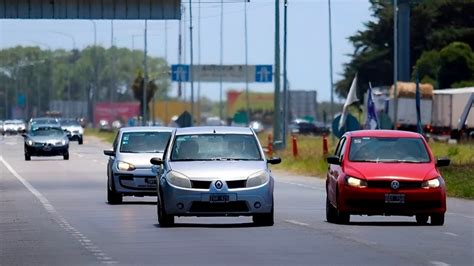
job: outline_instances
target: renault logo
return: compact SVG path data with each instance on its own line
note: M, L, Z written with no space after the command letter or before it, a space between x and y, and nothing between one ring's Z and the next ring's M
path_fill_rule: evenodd
M223 182L219 180L218 179L215 183L215 187L218 189L221 189L223 186Z
M400 184L397 180L393 180L390 185L393 190L395 190L399 189L400 185Z

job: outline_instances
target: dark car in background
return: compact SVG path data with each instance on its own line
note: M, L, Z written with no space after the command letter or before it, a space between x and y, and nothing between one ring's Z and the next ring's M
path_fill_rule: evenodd
M295 119L290 123L289 127L292 134L313 135L318 135L329 134L329 128L324 125L324 123L318 122L312 122L302 119Z
M24 156L26 161L31 160L31 156L63 156L63 160L69 160L69 141L67 136L60 126L48 124L40 125L36 124L31 127L28 133L23 135L24 137Z

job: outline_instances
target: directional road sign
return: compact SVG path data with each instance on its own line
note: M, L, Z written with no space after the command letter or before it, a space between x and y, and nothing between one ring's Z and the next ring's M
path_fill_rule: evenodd
M273 78L272 65L198 65L193 65L193 77L194 81L209 82L217 82L224 81L222 82L242 83L247 81L250 82L272 82ZM189 73L190 69L190 65L172 65L172 81L190 82L190 77Z
M189 75L190 70L190 66L188 65L178 64L180 65L172 65L172 81L177 81L186 82L190 81L190 73Z
M255 68L255 82L272 82L272 65L256 65Z

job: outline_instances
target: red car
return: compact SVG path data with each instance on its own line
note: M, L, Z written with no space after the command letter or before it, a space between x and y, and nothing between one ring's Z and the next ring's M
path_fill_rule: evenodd
M426 224L431 216L431 225L443 225L446 211L446 194L445 183L437 167L450 165L450 159L435 159L427 143L422 135L411 132L391 130L360 130L346 133L340 140L336 149L335 155L327 158L329 165L326 182L326 218L329 223L349 223L351 215L391 215L416 216L416 221L420 224Z

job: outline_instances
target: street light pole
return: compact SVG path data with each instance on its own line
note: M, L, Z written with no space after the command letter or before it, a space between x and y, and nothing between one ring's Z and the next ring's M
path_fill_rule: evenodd
M244 25L245 37L244 35L245 41L245 64L246 68L245 69L245 82L246 100L246 104L247 122L250 123L250 118L251 120L250 113L250 102L249 91L248 62L248 35L247 14L247 1L245 1L244 4Z
M147 20L145 20L144 39L144 76L143 81L144 79L143 92L143 123L142 123L144 127L146 125L147 117L147 104L148 106L147 99L147 94L148 78L147 59Z
M393 42L394 48L394 78L393 76L394 82L394 116L394 120L393 121L395 129L397 129L396 124L397 124L398 102L397 88L398 74L398 1L394 0L394 8L393 6L394 12L394 44Z
M221 0L220 24L220 71L219 92L219 115L221 121L223 118L223 22L224 18L223 15L223 0Z
M273 137L274 141L281 141L281 135L280 112L280 24L280 0L275 0L275 51L274 58L275 62L274 79L275 79L274 84L274 111L273 132Z
M191 0L189 0L189 14L190 24L189 28L190 32L190 73L191 93L191 115L193 119L197 119L193 116L195 116L194 103L194 86L193 67L193 26L192 9L192 5Z
M331 0L328 0L328 4L329 22L329 59L330 79L330 101L331 99L330 108L330 120L334 119L334 98L333 77L333 72L332 43L332 28L331 7ZM334 139L334 134L332 134L332 135Z
M96 95L96 90L98 86L98 70L97 53L96 49L97 45L97 29L96 24L94 20L90 20L90 21L93 25L94 31L94 40L93 55L93 59L94 65L93 63L94 70L93 77L94 79L93 86L91 86L91 92L88 99L90 104L89 109L89 118L91 122L92 120L92 124L93 128L95 124L94 111L94 107Z
M284 96L283 103L283 126L282 143L283 147L281 148L286 148L287 134L288 111L289 97L287 77L287 11L288 1L284 0L284 30L283 59L283 98Z

